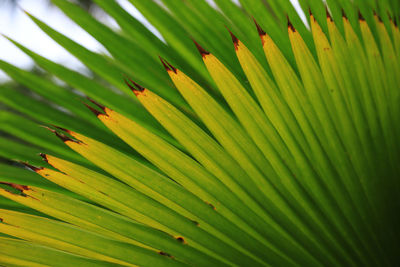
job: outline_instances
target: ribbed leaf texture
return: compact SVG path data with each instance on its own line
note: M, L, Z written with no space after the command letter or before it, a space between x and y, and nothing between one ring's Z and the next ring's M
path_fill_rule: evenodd
M0 60L0 66L19 86L11 83L0 85L0 102L9 108L1 111L0 156L14 161L0 166L0 265L10 266L302 266L398 266L400 242L400 34L398 26L400 2L396 0L299 0L308 21L303 22L289 0L241 0L239 4L226 0L214 0L213 5L203 0L129 0L162 35L162 41L121 7L116 0L93 1L118 23L119 29L112 29L101 23L77 5L67 0L51 0L57 7L102 44L108 54L96 53L73 41L29 13L30 18L50 37L88 67L86 75L51 61L13 40L8 39L35 61L41 72L41 76Z

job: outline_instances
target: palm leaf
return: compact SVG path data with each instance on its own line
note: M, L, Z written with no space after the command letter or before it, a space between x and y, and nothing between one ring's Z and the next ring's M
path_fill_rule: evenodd
M58 8L103 45L107 53L94 52L73 41L32 15L26 13L44 32L82 62L90 71L86 75L51 61L10 38L11 42L33 59L45 75L34 74L0 60L0 66L19 86L11 83L0 85L0 102L10 108L1 112L0 156L17 161L12 164L0 163L0 264L8 266L233 266L395 266L400 262L397 250L399 243L400 144L399 139L400 62L399 5L397 1L300 0L300 6L309 17L306 25L289 1L242 0L237 4L229 0L202 1L130 1L160 33L161 40L115 1L93 1L119 24L119 29L112 29L98 21L78 5L66 0L52 0Z

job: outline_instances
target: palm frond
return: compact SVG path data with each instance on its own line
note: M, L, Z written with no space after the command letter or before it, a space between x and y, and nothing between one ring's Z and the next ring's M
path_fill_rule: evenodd
M51 0L58 8L103 45L107 53L90 51L32 15L26 13L39 28L83 63L90 72L84 74L47 59L14 40L7 38L36 63L46 75L37 75L0 60L0 68L21 86L0 85L0 101L12 110L1 112L0 157L16 160L14 165L0 163L0 264L8 266L227 266L396 266L400 262L397 250L399 242L400 143L398 139L400 132L400 32L397 24L400 10L399 1L299 0L300 5L308 20L304 22L289 0L280 1L242 0L237 4L229 0L214 0L214 5L202 0L130 1L162 35L161 40L115 1L93 1L119 24L119 29L112 29L97 20L78 5L66 0Z

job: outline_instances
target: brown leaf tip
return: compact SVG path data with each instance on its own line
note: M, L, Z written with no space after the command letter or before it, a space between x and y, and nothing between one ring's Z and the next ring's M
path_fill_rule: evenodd
M23 192L31 189L26 185L17 184L5 182L0 182L0 184L6 185L15 189L19 191L21 195L21 196L26 197L26 194ZM0 222L4 222L3 218L0 218ZM7 190L6 191L11 193L12 192L6 189L3 190Z
M331 15L327 7L326 8L326 12L327 20L331 22L333 22L332 16Z
M43 167L36 167L26 162L20 161L20 163L27 167L29 169L35 172L36 172L43 169Z
M103 105L92 99L88 97L86 97L87 99L98 107L105 112L106 107Z
M80 141L73 139L69 137L64 134L56 132L55 131L55 135L63 141L64 143L69 141L72 142L76 143L80 143Z
M161 62L165 69L165 70L170 71L171 71L171 70L168 65L161 56L158 56Z
M393 22L392 17L389 11L387 11L387 15L389 19L390 22Z
M287 26L288 24L288 30L289 28L292 32L296 32L296 30L290 20L288 16L287 17L287 22L288 20Z
M193 39L192 39L198 50L203 58L208 55L211 53L207 51L206 51L198 42Z
M11 187L15 189L20 191L21 192L28 190L29 190L29 187L25 185L16 184L14 183L4 182L0 182L0 184L6 185Z
M85 103L82 103L97 117L100 115L105 115L104 113L97 110L89 105Z
M68 129L64 128L51 124L49 124L55 128L68 133L70 131ZM46 127L46 128L50 129L47 127Z
M73 139L69 137L62 133L57 132L57 131L46 126L41 126L44 128L52 132L53 133L60 139L65 143L65 142L69 141L77 143L82 143L81 141ZM53 125L52 126L60 130L65 132L69 133L71 132L67 129Z
M358 12L358 17L359 21L365 21L365 19L362 14L360 10Z
M311 8L309 8L308 11L310 18L311 19L312 19L315 23L316 19L313 14L311 10Z
M235 48L236 51L238 49L239 41L237 37L231 32L227 26L225 26L228 31L230 35Z
M344 9L342 7L341 11L342 15L343 18L347 20L348 19Z
M137 96L142 92L146 89L145 88L132 80L130 78L126 77L125 79L124 77L124 81L128 87L132 90L133 93Z
M378 21L382 23L383 21L380 15L376 13L378 12L374 11L373 12L374 16L378 19Z
M176 74L177 73L177 69L174 67L167 61L160 56L159 57L159 58L162 63L164 67L167 71L168 73L168 71L172 71Z
M263 36L267 34L266 33L257 22L254 17L253 20L256 26L259 36Z
M388 17L390 22L394 24L393 25L397 28L398 27L398 23L396 17L391 15L389 11L388 10L387 15Z
M42 157L44 161L48 163L47 155L43 153L39 153L39 157L40 155Z

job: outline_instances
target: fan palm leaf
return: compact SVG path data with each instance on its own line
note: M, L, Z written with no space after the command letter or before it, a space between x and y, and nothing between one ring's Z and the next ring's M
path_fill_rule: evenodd
M93 1L118 23L119 29L112 29L98 21L78 5L66 0L51 0L56 6L103 45L107 53L91 51L57 31L31 14L27 14L37 26L84 64L88 69L83 73L49 60L8 37L11 42L33 59L47 76L40 76L3 61L0 66L20 87L4 84L0 86L0 101L11 109L1 111L0 156L17 162L0 163L0 264L7 266L366 266L394 266L398 265L400 188L400 123L400 33L397 25L400 9L398 1L300 0L301 12L295 10L290 1L241 0L239 5L229 0L197 1L130 1L160 33L161 39L114 1ZM305 23L299 15L303 10L308 17Z

